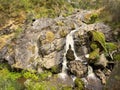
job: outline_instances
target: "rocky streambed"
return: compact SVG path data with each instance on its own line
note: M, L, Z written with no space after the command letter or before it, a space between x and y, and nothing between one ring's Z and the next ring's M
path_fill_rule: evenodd
M104 85L106 85L106 82L110 75L115 63L113 55L117 52L117 45L113 43L114 39L112 36L113 35L111 30L110 27L101 22L96 22L92 23L88 22L93 18L91 18L95 12L96 11L92 11L80 10L67 17L59 17L54 19L48 18L43 18L35 20L33 23L24 28L23 32L20 34L18 38L9 39L7 44L0 50L0 62L2 63L6 61L9 63L12 68L27 70L31 72L40 73L44 72L44 70L52 70L53 75L54 74L58 74L62 73L64 65L65 65L64 72L67 76L67 78L69 79L63 78L60 81L64 83L65 79L69 82L70 79L72 84L68 86L74 86L73 81L72 82L73 77L77 78L77 80L80 79L84 82L84 89L91 90L102 90ZM67 37L73 30L77 30L72 34L71 34L72 39L71 40L69 36L68 40ZM58 82L56 78L56 81L52 80L50 81ZM67 60L64 62L65 58Z

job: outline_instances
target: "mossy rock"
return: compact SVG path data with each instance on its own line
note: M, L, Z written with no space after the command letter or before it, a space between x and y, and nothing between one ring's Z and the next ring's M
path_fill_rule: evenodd
M76 78L75 83L75 90L84 90L84 83L80 78Z
M52 86L51 82L47 81L36 82L31 80L30 78L29 81L28 79L25 83L25 86L27 90L57 90L57 89L53 84Z
M59 22L56 22L58 26L64 26L64 23L61 21L57 21Z
M92 37L92 41L98 42L102 47L106 53L107 51L106 46L105 37L103 33L98 31L92 30L94 31L90 31L89 33Z
M66 37L68 32L65 30L61 30L59 33L59 34L62 38Z
M96 42L92 42L90 46L92 50L94 50L98 48L99 48Z
M54 33L50 31L47 31L46 34L46 42L50 42L49 43L53 41L55 37Z
M107 50L111 52L112 51L116 50L117 49L117 45L113 43L106 43L106 46Z
M53 66L50 70L50 72L52 72L54 74L60 73L61 72L60 68L61 70L60 65L55 65L57 66Z
M120 52L118 53L114 55L113 54L113 59L116 61L120 61Z
M90 17L89 24L91 24L95 23L98 17L98 14L94 13L96 14L92 14Z
M46 80L48 78L52 76L52 73L48 71L45 71L39 74L39 78L42 80Z
M99 53L100 49L98 48L96 49L90 53L89 58L90 59L96 59L96 61L98 57L99 59Z

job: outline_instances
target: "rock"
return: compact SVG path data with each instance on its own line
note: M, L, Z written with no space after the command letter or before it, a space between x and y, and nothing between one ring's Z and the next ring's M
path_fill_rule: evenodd
M106 77L104 73L103 73L100 69L96 71L95 74L101 79L102 83L102 84L106 84Z
M50 53L49 55L47 55L43 58L43 62L41 62L44 68L45 67L47 69L49 69L56 65L58 65L59 62L60 64L60 61L56 59L59 58L60 58L60 54L59 52L57 56L56 54L58 53L55 52Z
M7 39L12 37L13 36L9 32L10 36L9 37L7 36L8 37L5 36L6 39L0 38L2 43L2 45L0 42L0 62L4 61L4 60L8 61L9 65L10 63L12 67L17 68L34 70L38 69L36 68L38 63L41 63L39 67L42 68L37 71L41 72L43 67L47 69L49 69L60 64L63 59L63 55L65 51L64 49L66 37L69 32L77 28L73 25L76 23L78 30L74 36L75 45L75 49L79 49L75 51L79 57L80 56L84 58L85 54L88 54L90 48L88 48L89 42L85 42L89 40L86 39L87 35L87 32L92 30L96 30L101 31L105 33L106 36L110 30L110 28L104 24L103 23L99 23L89 24L83 23L89 20L89 17L88 18L87 20L85 19L87 15L89 16L89 15L91 12L92 11L82 10L81 11L67 17L60 17L53 19L47 18L43 18L35 20L32 24L32 26L28 25L27 24L21 34L12 40L10 39L11 40ZM66 56L71 62L71 60L75 60L74 54L71 50L69 51L68 49L69 55L68 52ZM12 48L12 52L8 45L7 48L5 48L7 44L10 44ZM83 39L83 41L79 41L81 40L81 35L84 36ZM6 30L4 34L6 34L7 31ZM84 44L84 47L80 47L83 46ZM2 32L1 35L3 35Z
M102 71L105 75L106 77L106 79L107 81L111 73L110 69L106 69L108 68L105 69Z
M51 67L50 72L52 72L54 74L60 73L62 69L62 65L58 65Z
M86 79L85 88L85 90L103 90L103 87L100 80L97 78L92 77L92 74L89 78L89 75Z
M96 65L98 65L104 68L107 66L108 61L105 56L104 54L101 54L99 59L98 60L95 64Z
M75 60L74 52L71 48L71 45L69 45L69 48L66 54L66 59L69 61Z
M118 62L115 66L112 72L111 73L111 74L108 80L107 81L106 85L105 86L105 90L120 90L120 69L119 71L120 66L120 62Z
M85 76L86 72L87 74L87 67L80 62L82 61L76 60L75 61L71 61L68 63L68 67L69 69L68 70L73 74L78 77L82 77Z
M103 87L100 80L94 73L92 67L88 65L88 73L87 77L81 79L84 81L85 85L85 90L103 90Z

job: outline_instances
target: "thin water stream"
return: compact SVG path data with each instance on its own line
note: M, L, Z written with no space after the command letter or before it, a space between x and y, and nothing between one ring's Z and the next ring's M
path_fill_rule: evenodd
M77 55L74 48L74 41L73 37L74 33L78 31L80 28L77 27L76 29L71 31L66 37L66 40L65 51L63 59L62 68L62 72L58 75L62 78L65 79L66 77L67 75L68 77L67 71L67 67L68 69L67 64L66 55L70 45L73 52L74 52L75 60L80 60L81 62L85 60L83 60L77 56ZM88 83L86 79L87 78L87 79L91 79L91 78L95 80L96 78L96 77L91 66L88 66L88 73L87 77L83 78L82 79L84 82L86 86ZM73 81L77 78L73 75L71 75L71 77L73 80Z

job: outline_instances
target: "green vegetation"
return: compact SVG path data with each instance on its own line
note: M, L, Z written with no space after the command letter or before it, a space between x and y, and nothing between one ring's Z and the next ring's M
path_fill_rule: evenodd
M28 71L24 71L24 70L21 72L14 72L7 69L10 68L7 64L0 64L0 74L1 72L0 77L0 89L5 90L24 90L21 88L25 88L26 87L27 89L28 90L45 90L47 83L43 81L52 76L52 73L47 71L43 72L44 73L38 74L32 73ZM32 82L30 82L31 86L28 85L28 86L22 86L21 83L20 84L17 80L21 78L24 78L28 80L30 79ZM37 89L32 89L35 88L38 87ZM55 89L50 89L53 90L57 90ZM39 81L41 82L36 82ZM34 87L32 86L34 85ZM51 86L50 88L52 88ZM34 81L34 84L33 83Z
M54 74L60 73L60 66L58 65L54 66L53 66L50 71L51 72Z
M24 88L21 84L16 81L17 79L21 77L21 74L16 72L11 72L7 69L8 67L8 66L4 64L0 64L0 90L20 90Z
M25 84L25 85L27 89L28 90L57 90L55 86L51 86L50 82L47 81L35 82L31 80L27 80Z
M27 79L38 80L39 78L39 76L33 73L26 71L27 72L23 72L23 77L25 77Z
M44 71L44 72L39 74L40 79L43 80L44 80L52 76L52 73L48 71Z
M0 18L0 22L3 22L0 25L1 26L3 25L11 19L16 19L18 23L19 22L23 22L26 19L30 19L27 21L29 21L35 18L48 17L52 17L52 18L61 15L59 14L63 14L65 16L70 15L73 10L73 8L70 3L69 3L65 0L0 0L0 14L1 12Z
M92 40L98 42L107 53L106 45L105 38L105 37L103 33L102 32L94 31L90 31L90 32L92 36Z
M96 14L92 14L88 23L88 24L92 24L96 22L98 18L98 15Z
M3 76L1 77L0 75L0 90L24 90L24 87L16 81L9 79L3 78Z
M84 85L83 81L79 78L76 78L75 83L75 88L76 86L75 90L84 90Z
M106 47L109 52L113 51L117 49L117 45L113 43L106 43Z
M110 42L106 42L106 40L104 34L102 32L94 31L95 30L88 32L88 33L90 37L91 41L90 48L91 46L91 51L89 55L90 55L89 58L90 59L89 62L91 63L95 63L99 58L101 53L103 53L108 57L110 57L113 61L113 56L110 54L114 51L117 50L118 46L114 43ZM114 60L116 60L117 58L117 61L119 56L114 56Z
M114 60L116 61L120 61L120 52L119 52L114 55L113 56Z
M99 57L99 51L100 51L98 47L97 49L96 49L90 53L90 54L89 58L92 59L98 59Z

